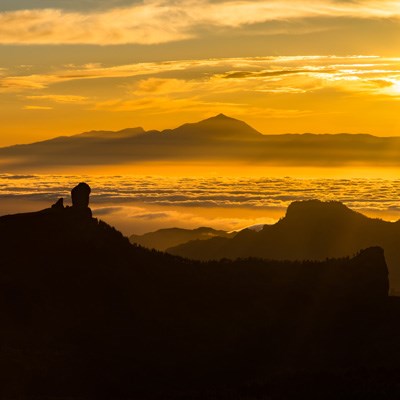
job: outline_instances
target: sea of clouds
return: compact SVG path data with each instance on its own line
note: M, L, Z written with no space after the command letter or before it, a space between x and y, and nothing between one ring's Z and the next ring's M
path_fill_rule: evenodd
M286 208L292 201L315 199L327 201L335 200L342 202L352 209L375 216L388 215L395 220L400 213L400 179L326 179L266 178L186 177L132 176L120 175L114 176L46 175L18 175L2 174L0 178L0 202L22 200L50 205L63 196L66 204L70 204L70 191L73 186L82 181L89 183L92 188L91 203L95 216L111 221L125 232L136 233L168 226L180 226L191 227L206 225L228 230L240 229L250 225L264 223L274 223L279 213L283 216ZM240 210L252 210L253 214L244 216L240 214ZM222 209L219 215L210 212L216 209ZM206 216L209 209L210 215Z

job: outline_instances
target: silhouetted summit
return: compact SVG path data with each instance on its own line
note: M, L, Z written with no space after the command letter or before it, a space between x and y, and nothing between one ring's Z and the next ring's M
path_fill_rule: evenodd
M257 232L246 230L240 232L232 238L214 238L204 241L193 241L166 250L170 253L193 259L205 260L226 258L233 259L240 257L258 257L268 259L293 260L323 260L327 258L350 256L363 248L374 246L380 246L384 249L390 272L391 287L396 291L400 290L400 248L399 244L400 230L400 222L388 222L377 219L372 219L350 209L340 202L324 202L317 200L295 202L289 205L285 217L273 225L265 225L261 231Z
M229 117L222 113L221 113L211 118L223 120L229 119L233 119L230 117Z
M350 209L342 203L337 201L331 201L325 202L314 199L316 200L300 201L295 201L288 206L285 217L285 221L289 222L293 221L306 220L318 220L322 222L327 221L332 222L337 219L349 218L368 219L365 216Z
M218 115L195 123L187 123L175 129L163 131L165 133L170 135L171 140L176 140L172 138L190 139L194 140L194 143L199 143L199 141L204 144L208 143L212 146L217 141L225 140L227 139L240 141L255 140L262 138L262 134L244 122L234 118L228 117L223 114Z
M76 212L77 208L58 205L38 212L0 217L1 252L0 275L0 316L1 320L0 375L0 398L134 398L149 399L208 398L205 393L228 387L240 394L239 387L257 378L277 383L276 389L262 389L259 397L271 397L269 390L286 393L293 378L323 370L332 371L327 376L334 383L336 374L370 370L375 365L395 365L399 332L389 322L389 314L394 306L387 296L388 288L387 268L382 248L368 248L352 258L334 259L323 262L284 262L255 259L200 263L132 245L119 231L85 213ZM88 195L87 187L78 185L78 193ZM368 380L361 389L377 382ZM332 385L339 391L344 387Z
M72 209L75 211L80 213L84 215L85 213L88 217L92 217L92 213L89 207L89 198L91 191L91 189L88 184L81 182L75 187L71 191Z
M71 194L72 204L73 207L82 208L88 208L89 204L89 198L91 191L90 186L85 183L80 182L76 187L75 187L71 190Z
M0 148L1 165L0 169L8 173L24 169L30 173L37 171L54 171L56 167L68 165L78 166L99 165L124 165L152 161L165 161L177 163L184 163L197 161L235 164L244 162L248 165L332 166L346 165L350 162L362 165L385 166L399 164L400 137L378 137L362 134L262 134L243 121L221 114L195 123L188 123L173 129L145 131L141 128L129 128L117 132L107 131L93 131L68 137L64 136L36 143Z

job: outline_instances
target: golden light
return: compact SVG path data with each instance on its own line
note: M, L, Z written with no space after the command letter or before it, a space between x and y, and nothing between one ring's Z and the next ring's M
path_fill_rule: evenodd
M397 80L393 82L393 89L396 94L400 95L400 81L398 80Z
M390 95L395 96L400 96L400 80L395 79L391 79L388 81L390 81L392 85L389 87L388 88L386 92Z

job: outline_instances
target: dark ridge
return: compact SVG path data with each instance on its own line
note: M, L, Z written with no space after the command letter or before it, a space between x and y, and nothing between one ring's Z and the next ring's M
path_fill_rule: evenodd
M249 166L330 166L354 165L379 167L395 166L399 164L400 144L400 137L379 137L363 134L303 134L263 135L243 121L221 114L195 123L188 123L173 129L145 131L141 128L130 128L116 132L104 131L94 131L68 137L64 136L30 144L0 148L1 165L0 170L7 173L24 171L29 173L54 171L65 166L119 165L138 164L143 162L164 161L180 163L226 163L231 166L243 163Z
M229 117L222 113L221 113L217 115L206 119L201 122L214 121L218 120L227 121L240 121L234 118L230 117Z
M51 208L39 212L0 217L1 251L0 280L0 397L31 399L53 398L90 399L199 399L212 397L246 399L253 393L256 398L290 398L298 380L320 375L320 380L301 393L307 398L322 391L332 396L356 390L363 394L373 390L383 398L383 387L399 393L396 376L399 348L398 304L387 297L388 287L387 268L382 248L375 247L364 250L352 258L332 259L321 262L268 261L254 258L200 263L131 245L127 238L106 223L93 218L88 203L88 188L82 183L72 192L80 194L72 207L64 207L60 200ZM371 376L376 378L358 384L358 377ZM375 373L376 367L389 371L386 375Z
M211 140L229 138L234 138L237 140L243 140L255 138L259 139L263 137L261 133L256 130L243 121L226 116L223 114L219 114L219 115L206 119L196 123L187 123L175 129L165 131L168 135L175 136L183 136L187 138L192 138L197 139L200 137L207 140Z
M333 217L342 216L346 217L350 216L354 217L357 215L361 218L368 218L361 214L356 212L352 210L342 203L337 201L331 201L325 202L315 199L316 200L300 201L296 201L290 204L287 209L286 214L286 219L296 218L306 218L310 217L318 219L322 217Z
M221 259L225 258L232 259L240 257L257 257L267 259L290 260L323 260L330 258L350 256L358 252L362 248L373 246L381 246L385 251L385 255L389 268L391 289L394 294L400 292L400 248L396 239L400 236L400 223L387 222L382 220L369 218L350 209L340 202L324 202L317 200L298 201L289 205L285 217L273 225L265 225L263 229L258 232L246 230L239 232L232 238L216 238L200 241L192 241L167 249L169 253L192 259L201 260Z
M220 230L216 230L208 227L200 227L192 230L191 229L173 228L161 229L154 232L150 232L142 235L131 235L130 238L131 243L135 243L148 248L163 251L171 247L185 243L192 240L205 240L214 237L232 237L236 234Z

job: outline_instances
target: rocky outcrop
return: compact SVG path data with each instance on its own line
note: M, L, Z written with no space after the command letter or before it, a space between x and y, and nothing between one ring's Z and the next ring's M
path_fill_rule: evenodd
M88 208L89 206L89 198L91 191L91 189L89 185L83 182L81 182L71 190L71 194L72 204L73 207L81 209Z
M53 210L57 210L64 209L63 198L59 198L51 207Z
M92 213L89 207L89 203L90 199L89 198L91 191L91 189L89 185L83 182L81 182L71 190L72 207L67 209L68 212L78 217L85 217L92 218Z

